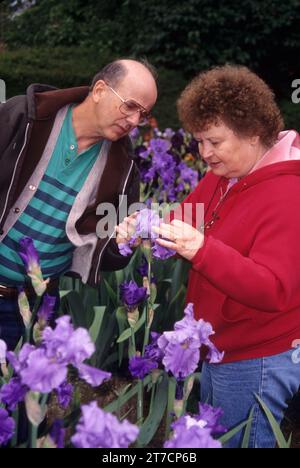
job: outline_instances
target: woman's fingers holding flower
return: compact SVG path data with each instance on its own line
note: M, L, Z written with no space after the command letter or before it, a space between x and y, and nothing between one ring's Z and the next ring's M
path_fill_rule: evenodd
M195 256L199 249L203 246L204 238L203 234L189 224L183 222L179 220L173 220L169 225L164 223L163 222L159 228L153 228L153 231L160 235L161 238L155 241L160 245L169 248L177 252L178 254L187 259L190 260Z

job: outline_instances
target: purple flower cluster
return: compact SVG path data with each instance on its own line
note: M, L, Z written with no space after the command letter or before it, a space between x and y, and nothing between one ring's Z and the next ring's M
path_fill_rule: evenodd
M129 370L131 374L134 378L137 378L142 380L147 375L154 369L158 367L158 363L154 360L149 359L145 356L135 356L131 358L130 357L129 366Z
M180 417L180 418L172 424L173 433L171 439L165 442L164 447L165 448L222 448L221 443L212 437L212 430L209 426L206 420L192 417L188 415ZM215 411L212 407L210 411Z
M136 221L135 232L127 243L121 243L118 245L120 253L124 256L130 256L133 252L132 248L136 246L140 243L144 241L150 241L153 256L160 259L164 260L176 254L171 250L161 246L154 241L159 237L157 233L153 232L153 227L159 227L161 222L160 218L158 213L152 210L148 209L143 209L137 214Z
M133 425L126 420L121 422L112 414L104 411L98 407L96 402L92 402L88 405L82 406L82 415L76 428L76 433L71 439L74 446L78 448L128 448L128 446L136 440L139 430L137 426Z
M55 420L51 428L50 432L50 436L53 442L58 449L64 448L65 430L63 426L63 424L61 420Z
M122 302L128 310L133 310L137 308L137 306L147 298L147 289L143 287L139 287L134 281L128 281L130 282L125 282L120 285L120 297Z
M182 200L189 192L195 188L199 180L199 176L198 171L189 166L182 160L188 156L193 160L198 153L197 143L186 133L181 129L175 133L172 129L167 129L162 133L155 129L153 138L148 142L141 142L137 134L133 135L133 140L142 182L146 184L147 190L151 187L150 197L156 202L174 202Z
M199 415L194 416L198 421L203 420L206 422L206 428L211 430L211 434L221 434L227 431L225 427L219 423L220 418L223 416L224 412L221 408L215 408L205 403L199 403Z
M1 446L7 443L12 437L14 433L15 427L15 423L13 419L11 418L6 410L2 408L0 408L0 446Z
M64 409L66 409L69 405L72 400L74 389L73 385L68 383L65 380L56 390L56 392L59 405Z
M45 280L44 281L40 265L38 253L34 245L33 239L29 237L25 237L20 240L19 245L19 254L24 263L27 274L31 278L32 285L35 291L38 296L42 296L46 290L49 279Z
M158 368L161 363L163 356L163 354L157 344L158 340L161 335L152 331L151 336L152 340L150 344L145 347L145 351L144 356L135 356L130 359L129 364L129 369L132 376L139 379L142 379L151 372L151 370Z
M18 403L24 400L26 394L29 388L25 385L23 385L19 377L14 377L6 384L4 384L0 390L0 401L5 404L10 411L14 411L16 408Z
M188 304L184 312L185 316L182 320L175 323L173 332L165 332L161 335L156 333L151 333L152 341L150 345L146 346L144 356L135 356L129 360L129 369L133 377L142 379L154 369L159 367L162 362L166 371L172 373L178 381L182 381L196 370L198 366L200 358L200 348L204 345L208 350L207 356L211 363L218 363L222 361L224 354L219 352L209 338L214 333L212 329L211 324L202 320L198 321L194 319L193 304Z
M64 316L56 320L56 328L53 330L47 326L42 335L42 344L39 348L26 343L21 349L18 356L11 352L7 353L7 357L17 376L15 380L3 386L1 390L1 395L2 401L7 403L11 407L15 405L21 399L25 392L29 390L42 393L49 393L56 388L61 396L62 401L66 402L67 396L71 391L70 387L66 386L66 382L68 366L71 365L78 369L79 376L94 386L99 386L106 379L110 378L111 374L84 364L83 361L91 357L95 350L95 347L87 331L81 327L75 330L70 322L70 317Z
M34 246L33 240L29 237L25 237L21 239L19 244L20 246L19 254L22 259L26 269L26 271L30 271L39 268L39 257L37 251Z
M193 304L188 304L184 312L185 316L182 320L175 323L174 331L168 332L164 332L158 340L158 345L164 355L163 361L166 371L170 371L177 379L181 380L196 371L200 358L200 348L204 345L209 349L207 357L211 363L218 363L222 361L225 353L220 353L208 337L214 334L211 324L202 320L194 320Z
M56 300L56 296L51 296L47 294L44 294L42 303L39 309L37 314L39 322L43 325L48 323L52 316L54 312L54 308Z

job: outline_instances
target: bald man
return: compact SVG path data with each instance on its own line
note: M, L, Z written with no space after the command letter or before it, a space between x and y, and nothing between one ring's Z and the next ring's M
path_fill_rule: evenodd
M126 195L128 205L139 200L139 180L138 171L133 160L129 134L136 126L146 124L157 97L155 73L149 63L130 60L118 60L107 65L93 78L91 86L60 90L46 85L36 84L30 85L25 96L17 96L0 105L0 329L0 338L6 341L10 349L14 348L23 330L23 325L19 315L17 302L18 288L23 287L30 300L34 294L27 274L19 254L19 241L26 236L32 238L39 255L43 276L50 279L47 292L57 297L58 305L58 280L61 275L67 273L81 278L83 282L95 286L100 282L100 270L115 270L123 268L128 264L129 258L120 256L114 237L114 229L103 234L96 232L97 225L103 213L99 207L109 204L117 210Z

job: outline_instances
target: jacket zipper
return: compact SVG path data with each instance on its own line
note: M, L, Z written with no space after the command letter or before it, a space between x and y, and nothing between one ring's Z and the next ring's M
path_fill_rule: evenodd
M0 221L0 226L1 224L6 211L9 197L13 184L17 167L19 162L19 160L26 145L27 141L28 132L30 124L31 123L27 123L26 129L25 132L25 137L24 142L17 159L14 169L10 185L8 189L3 212Z
M112 238L114 234L114 232L113 232L104 245L99 255L99 257L95 273L94 280L95 284L97 284L98 271L99 269L102 256L103 253L108 244ZM127 175L127 177L124 184L122 192L122 196L119 206L121 205L124 197L127 184L134 164L134 161L132 161L131 164L131 166ZM119 210L119 209L118 207L117 214L118 216Z

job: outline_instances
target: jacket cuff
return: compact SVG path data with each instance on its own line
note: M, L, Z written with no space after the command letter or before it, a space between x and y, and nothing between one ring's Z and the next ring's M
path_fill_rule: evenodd
M204 237L204 241L202 246L191 260L192 266L193 269L197 271L201 270L201 268L205 259L207 251L210 245L211 241L211 237L210 236L208 237Z

